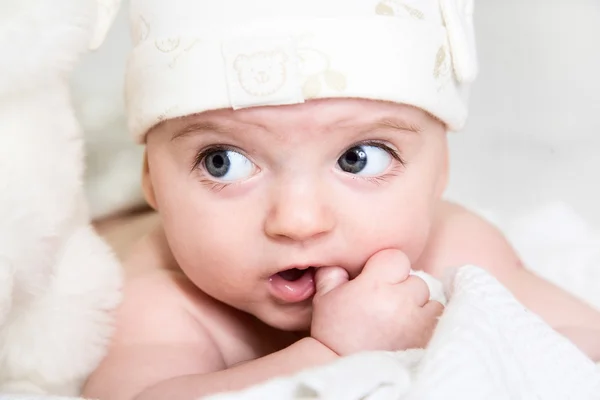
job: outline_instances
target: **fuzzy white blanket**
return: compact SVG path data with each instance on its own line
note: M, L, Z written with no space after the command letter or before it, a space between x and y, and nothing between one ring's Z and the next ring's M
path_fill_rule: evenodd
M377 352L360 354L323 367L308 370L291 377L279 378L244 391L211 396L210 400L319 399L422 400L451 399L472 400L515 399L557 400L570 399L579 400L600 399L600 369L583 355L577 348L517 302L514 297L489 274L474 265L460 268L445 284L449 302L428 349L395 353ZM496 221L516 246L526 263L536 272L600 308L600 236L567 207L557 203L508 224Z

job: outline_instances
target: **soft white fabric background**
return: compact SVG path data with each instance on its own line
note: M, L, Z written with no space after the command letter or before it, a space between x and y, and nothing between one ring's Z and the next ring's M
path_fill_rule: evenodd
M600 30L600 0L478 0L476 4L476 23L482 74L473 91L470 121L465 131L452 138L452 178L449 195L462 201L508 216L528 211L552 200L562 200L574 207L576 211L600 229L599 189L600 173Z
M481 69L480 78L473 89L470 121L465 131L451 136L452 172L448 196L476 209L489 211L500 221L527 213L555 200L565 201L596 227L600 228L599 190L600 172L600 15L600 0L477 0L476 5L476 22ZM139 186L141 148L133 144L126 133L122 97L123 71L130 46L126 15L126 3L106 43L99 51L85 59L73 79L73 88L77 107L87 132L89 154L87 188L94 216L103 215L141 201Z

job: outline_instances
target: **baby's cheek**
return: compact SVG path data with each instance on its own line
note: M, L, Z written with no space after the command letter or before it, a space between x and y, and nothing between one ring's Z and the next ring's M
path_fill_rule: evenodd
M233 283L240 278L239 275L243 273L243 264L241 259L237 256L237 252L233 244L227 240L220 240L214 237L198 237L197 235L195 240L191 240L181 249L182 257L190 272L200 277L208 279L209 277L214 283L222 281Z
M411 263L416 263L427 244L431 225L431 219L428 213L424 211L414 210L415 212L404 213L400 212L393 214L388 218L377 223L378 228L375 235L370 238L366 237L364 239L372 249L379 250L387 249L391 248L400 250L406 254Z
M416 263L420 257L427 245L429 237L430 224L429 221L424 221L424 222L407 235L406 236L401 244L400 250L403 250L408 257L412 264Z
M247 292L248 280L248 273L244 269L244 263L235 257L235 253L231 247L223 248L224 243L216 241L199 241L190 242L178 248L176 258L180 261L180 266L185 275L202 291L221 302L232 305L237 302L238 295Z

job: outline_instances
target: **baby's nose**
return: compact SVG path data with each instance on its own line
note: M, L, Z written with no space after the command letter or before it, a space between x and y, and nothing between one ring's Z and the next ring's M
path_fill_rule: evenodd
M303 242L323 235L332 230L335 224L334 213L327 201L315 185L303 184L299 182L280 186L273 194L271 208L265 222L264 230L267 236L277 239L285 238L295 241Z

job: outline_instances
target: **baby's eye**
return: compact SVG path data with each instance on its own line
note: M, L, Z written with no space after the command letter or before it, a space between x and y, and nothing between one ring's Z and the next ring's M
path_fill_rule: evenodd
M389 166L393 157L388 151L380 147L369 145L364 145L360 146L356 146L349 149L338 159L338 165L345 172L353 174L371 176L382 174Z
M204 167L209 175L220 180L229 182L246 179L251 176L254 170L254 164L247 158L238 152L231 150L219 150L210 151L205 157L203 161Z

